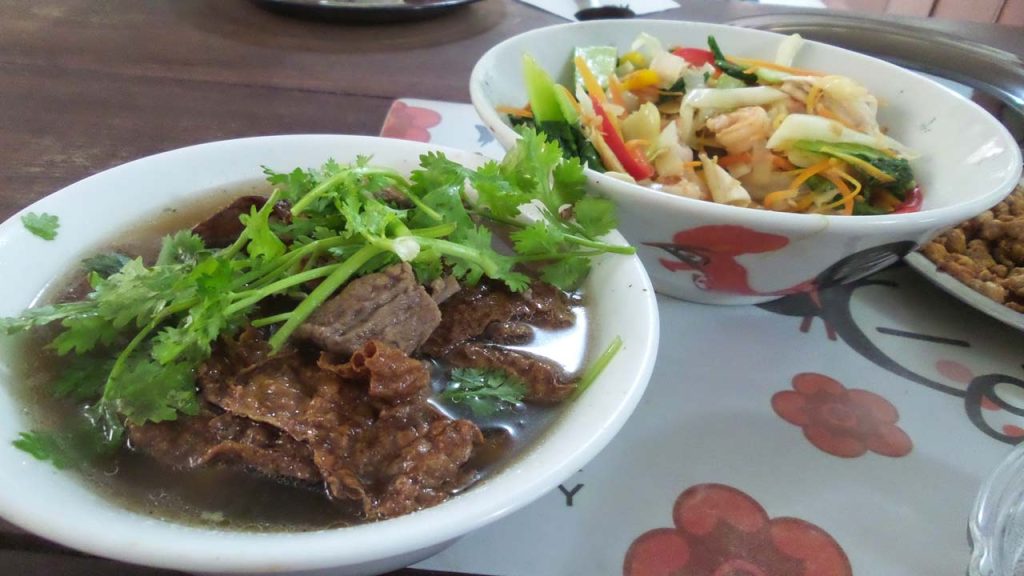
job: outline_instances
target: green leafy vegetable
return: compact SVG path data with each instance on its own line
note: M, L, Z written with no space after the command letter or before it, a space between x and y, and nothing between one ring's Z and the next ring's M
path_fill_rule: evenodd
M864 183L868 188L884 188L902 200L906 192L916 186L912 170L907 159L865 145L849 143L832 143L814 140L802 140L794 143L793 147L800 150L822 154L845 161L865 178Z
M52 240L56 238L59 225L59 220L57 216L46 213L35 213L31 212L22 216L21 220L25 228L33 234L45 240Z
M557 142L563 151L563 157L568 158L575 158L586 164L592 169L604 173L605 169L593 144L584 134L578 124L560 121L539 122L531 118L514 117L510 120L514 127L525 126L545 135L550 141Z
M581 378L574 393L574 397L580 396L597 378L614 358L622 347L623 343L621 337L616 336L606 349L602 352L594 362L588 366Z
M757 84L758 79L755 74L746 72L746 67L728 61L724 54L721 50L713 35L707 38L709 48L714 57L714 65L725 74L742 81L746 84L751 85Z
M441 396L448 401L468 406L476 416L488 416L512 407L521 401L527 391L526 384L505 370L492 370L455 368L451 374L451 379Z
M97 273L100 277L105 278L120 271L133 258L118 252L110 252L89 257L82 260L82 264L86 271Z
M685 78L679 77L668 89L660 91L657 104L661 104L683 97L686 92L686 87Z
M49 432L32 431L30 432L21 432L18 439L11 442L14 446L42 461L50 460L57 469L66 469L70 463L65 450L57 436Z

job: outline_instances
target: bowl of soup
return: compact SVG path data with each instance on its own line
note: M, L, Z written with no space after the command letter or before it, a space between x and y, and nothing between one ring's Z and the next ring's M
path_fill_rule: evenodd
M203 573L328 571L332 574L376 574L411 564L440 550L465 533L505 516L549 491L595 456L611 440L639 401L651 373L658 344L658 315L653 289L639 260L617 232L548 212L497 226L488 219L501 213L496 197L469 194L482 156L405 141L353 136L299 135L254 138L201 144L137 160L82 180L29 206L0 226L0 268L7 279L0 314L0 446L0 516L26 530L84 552L136 564ZM588 226L604 252L585 263L550 257L518 243L518 230L540 239L545 226ZM599 205L575 192L572 201ZM527 200L506 198L505 209Z
M588 187L620 206L622 234L636 246L658 292L691 301L719 304L751 304L853 281L894 262L942 230L988 209L1011 191L1021 176L1021 152L1010 133L981 107L933 81L887 62L822 43L756 30L694 22L632 20L576 23L528 31L494 46L478 60L470 80L471 97L479 116L506 148L514 144L521 130L541 130L562 143L563 152L587 164Z

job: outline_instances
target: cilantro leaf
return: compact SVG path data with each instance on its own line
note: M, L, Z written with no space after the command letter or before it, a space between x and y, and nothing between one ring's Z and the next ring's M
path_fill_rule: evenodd
M123 372L114 380L108 384L108 389L104 395L104 402L113 407L129 421L136 424L141 424L148 421L157 422L176 419L178 412L193 415L198 413L199 405L196 393L193 366L187 363L173 363L162 365L142 355L136 355L129 359Z
M31 233L45 240L52 240L56 238L59 225L59 220L57 216L46 213L36 213L30 212L21 217L22 224Z
M249 214L244 214L239 218L246 227L245 232L249 240L246 249L248 254L255 258L272 259L282 255L287 251L284 243L274 232L271 228L269 220L271 209L258 209L252 205Z
M527 394L527 387L520 379L505 370L495 369L455 368L451 373L451 379L446 388L441 394L442 398L454 403L468 406L476 416L488 416L515 406Z
M77 354L84 354L102 345L109 345L114 342L121 331L106 319L96 314L90 314L65 318L61 323L65 329L50 342L49 347L57 351L59 355L63 356L73 352Z
M95 303L85 301L83 302L74 302L40 306L26 310L19 317L8 317L0 318L0 334L12 335L22 331L81 314L88 314L94 309Z
M559 260L543 268L541 273L541 277L544 281L557 287L563 290L570 291L578 289L583 280L588 274L590 270L590 263L589 259L580 257L571 257Z
M118 252L110 252L96 255L83 259L81 263L87 272L94 272L105 278L121 270L131 259L129 256Z
M573 205L573 215L576 222L583 229L584 233L593 238L603 236L615 228L617 224L614 203L606 199L591 197L583 197Z
M97 399L101 396L108 376L113 365L113 358L74 355L70 357L66 367L58 374L53 383L54 396L65 398L70 398L77 401L88 401Z
M576 157L564 161L554 167L552 174L554 191L561 204L572 204L584 197L584 190L586 179L581 163Z
M552 186L552 171L563 161L561 151L557 144L546 140L544 136L529 128L520 128L519 132L520 138L515 147L507 153L501 164L503 175L514 185L532 198L539 200L553 213L557 213L564 201Z
M314 176L310 173L300 168L296 168L287 173L279 173L263 165L263 172L267 175L267 180L275 189L280 191L280 198L288 202L293 204L314 186L315 182Z
M57 469L66 469L72 464L66 449L55 433L44 431L32 431L30 432L21 432L18 439L11 442L15 447L42 461L50 461Z
M483 207L487 208L492 216L499 219L512 219L518 216L520 211L519 206L528 203L531 199L530 195L513 185L511 181L505 177L501 165L494 161L490 161L475 171L470 178L472 184L479 196L479 204Z
M511 233L510 237L513 241L516 252L523 255L542 254L557 254L562 248L564 239L561 230L549 226L545 221L541 220L532 223L526 227Z
M178 263L192 264L196 262L205 249L204 241L200 237L189 230L185 229L164 237L161 244L161 249L156 260L156 266Z
M78 468L101 457L112 455L120 445L123 437L123 429L119 421L90 408L79 414L71 416L71 421L66 424L65 431L58 432L35 430L22 433L11 443L17 448L42 461L50 461L57 469Z

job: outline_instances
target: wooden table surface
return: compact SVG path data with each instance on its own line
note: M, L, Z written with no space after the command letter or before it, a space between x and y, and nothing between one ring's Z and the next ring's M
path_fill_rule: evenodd
M525 30L561 22L559 18L512 0L484 0L434 20L383 26L359 26L294 19L268 12L249 0L104 0L7 0L0 4L0 164L4 173L0 189L0 221L39 198L88 175L141 156L206 141L247 136L292 133L337 133L376 134L392 99L402 96L468 102L468 78L475 61L493 44ZM787 10L733 1L683 0L679 9L656 15L665 18L719 21ZM1024 53L1024 36L1019 29L989 25L920 20L916 22L968 36L1020 54Z
M0 10L0 221L34 201L86 176L139 157L205 141L269 134L304 133L377 134L393 98L410 97L468 102L468 78L475 61L494 43L529 29L563 22L559 18L512 0L484 0L433 20L389 25L352 25L289 18L267 11L248 0L4 0ZM800 12L794 10L726 0L680 0L681 7L655 17L723 22L756 15ZM907 20L1024 55L1024 34L1020 29L984 24ZM32 555L40 551L38 542L21 536L1 540Z

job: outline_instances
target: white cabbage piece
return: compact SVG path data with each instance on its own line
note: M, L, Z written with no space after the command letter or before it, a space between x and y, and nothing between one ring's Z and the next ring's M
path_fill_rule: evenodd
M693 148L696 144L696 133L699 127L695 121L695 114L696 110L692 107L683 105L680 109L677 117L674 122L676 125L676 129L680 142Z
M661 121L658 108L651 101L643 104L621 122L621 129L624 140L642 140L652 145L658 140L661 130Z
M658 74L659 80L659 86L663 88L669 88L680 78L689 65L684 59L668 52L660 52L654 56L650 65L650 69Z
M711 77L715 72L715 68L710 64L706 63L700 67L695 67L691 66L684 70L682 76L687 93L691 92L698 89L706 88L707 84L707 78Z
M666 52L659 39L646 33L640 33L631 45L631 50L640 54L643 59L642 67L648 67L657 54Z
M789 67L793 67L793 62L798 52L805 42L799 34L793 34L786 37L780 44L778 48L775 60L775 64Z
M751 202L751 197L740 182L734 178L723 168L702 152L699 157L702 164L704 176L712 198L714 202L738 206L748 206Z
M864 145L879 149L889 149L905 157L911 158L915 155L905 146L891 137L880 133L874 134L866 134L849 128L839 122L818 116L806 114L791 114L786 117L768 140L767 147L772 150L789 151L794 143L801 140L814 140L835 143L848 143Z
M800 102L806 102L812 88L822 91L817 102L827 109L843 123L859 131L871 134L879 132L877 118L878 101L865 87L848 77L836 75L828 76L789 76L779 88Z
M688 92L684 100L684 104L696 108L711 108L725 110L729 110L746 106L759 106L768 104L788 98L787 94L774 88L763 86L753 87L717 89L699 89Z
M686 170L686 163L693 161L693 152L689 147L681 144L676 123L670 121L661 132L657 140L658 152L654 159L654 166L659 176L664 177L681 176Z

